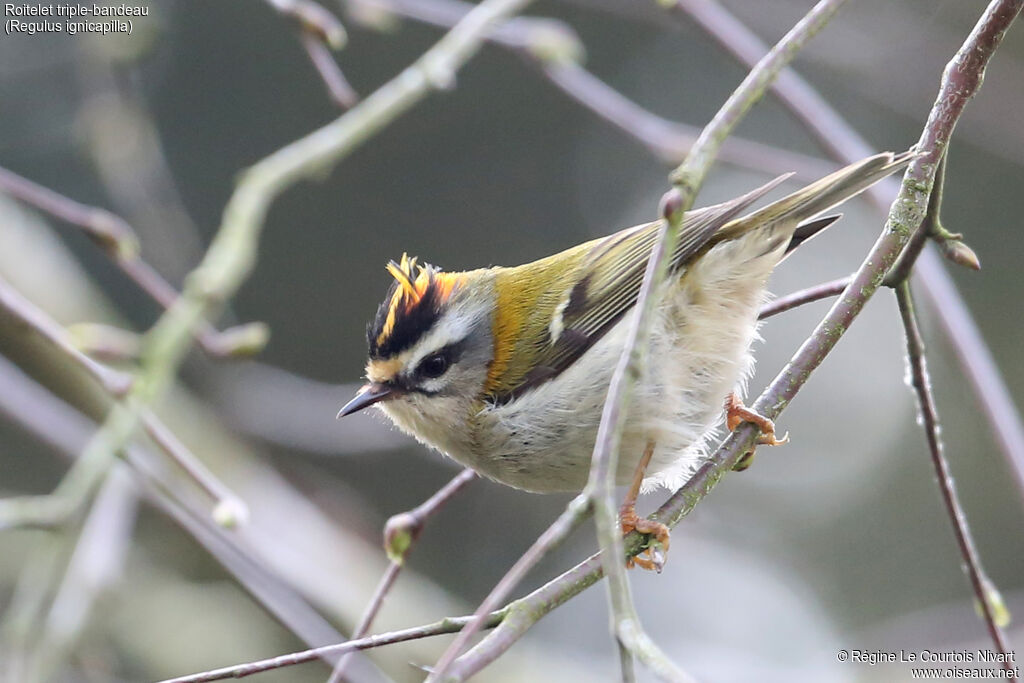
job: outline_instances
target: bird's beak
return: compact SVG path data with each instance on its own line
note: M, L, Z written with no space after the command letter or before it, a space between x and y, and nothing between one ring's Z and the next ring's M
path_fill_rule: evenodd
M362 410L378 402L397 396L398 392L395 388L381 383L370 383L361 387L357 395L346 404L339 412L337 416L338 419Z

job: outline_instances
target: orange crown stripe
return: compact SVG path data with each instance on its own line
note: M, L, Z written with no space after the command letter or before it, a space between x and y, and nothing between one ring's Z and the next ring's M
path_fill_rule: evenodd
M460 280L457 274L440 272L432 266L417 264L416 256L411 258L404 252L400 264L392 261L387 264L386 269L395 279L398 285L389 303L387 316L377 340L377 344L383 344L393 331L398 317L409 312L413 308L420 303L429 290L434 289L440 301L447 300Z

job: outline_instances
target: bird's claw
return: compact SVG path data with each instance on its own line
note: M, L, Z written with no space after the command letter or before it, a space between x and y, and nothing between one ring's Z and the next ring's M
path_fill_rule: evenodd
M789 432L785 433L781 439L775 437L775 423L770 419L745 406L743 402L735 392L731 392L726 398L725 405L728 431L734 431L741 423L748 422L757 426L760 431L756 441L756 445L780 446L789 442ZM753 449L743 455L732 468L736 471L742 471L748 468L752 462L754 454Z

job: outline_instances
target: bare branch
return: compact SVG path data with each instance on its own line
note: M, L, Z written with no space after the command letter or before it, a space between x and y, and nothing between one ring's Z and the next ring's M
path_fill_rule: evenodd
M159 683L204 683L231 678L241 678L262 672L308 662L331 655L335 655L428 637L456 632L472 619L472 617L445 618L434 623L362 638L337 644L284 655L277 657L165 680ZM484 624L485 628L493 628L505 618L506 610L489 615Z
M81 227L90 238L115 258L132 258L138 254L139 248L138 240L134 230L121 218L105 210L92 207L76 202L0 167L0 189L13 197L48 212L66 222Z
M632 654L643 657L645 662L668 680L684 680L684 675L669 664L667 659L642 632L633 604L622 560L623 548L615 513L614 482L625 417L636 381L642 376L649 324L657 301L652 292L657 291L667 274L668 254L673 253L685 212L690 209L720 147L746 113L763 95L770 83L792 59L803 45L830 20L845 0L821 0L759 61L703 130L681 165L671 174L674 188L663 201L662 212L665 219L657 244L651 255L635 308L634 317L609 389L597 437L587 490L594 495L595 518L602 550L603 570L608 577L613 633L623 647Z
M605 575L609 577L609 594L612 633L618 643L623 680L632 679L633 657L637 656L666 681L689 681L690 677L674 666L644 632L634 606L623 560L625 556L614 496L615 476L625 419L635 384L642 375L646 356L649 322L653 315L656 300L652 293L659 285L656 273L664 258L670 221L665 219L660 237L650 256L625 344L610 384L597 435L587 487L584 494L593 500L598 537L602 552L602 564Z
M448 672L449 679L466 680L499 657L521 638L533 625L547 614L591 586L604 576L599 552L529 594L508 605L505 611L505 617L495 629L466 653L454 661ZM627 539L628 552L632 554L638 553L641 547L639 534L633 533Z
M17 320L23 326L34 331L48 343L57 348L94 378L101 388L114 397L122 397L127 394L133 383L133 379L130 375L113 369L99 363L82 353L76 346L70 334L60 325L18 292L4 279L0 277L0 310Z
M136 488L124 466L113 469L100 490L83 523L63 577L48 609L43 627L33 638L32 649L33 667L41 680L53 679L72 651L76 643L89 626L89 619L96 601L116 582L129 550L138 508Z
M361 618L359 623L352 633L349 639L358 639L364 637L369 630L373 621L383 604L384 599L391 589L400 574L403 565L399 562L391 561L381 578L367 607ZM334 667L327 683L341 683L344 679L348 664L355 652L346 652L338 661Z
M221 527L230 528L246 523L249 517L248 506L207 468L153 412L147 410L142 413L141 420L143 427L153 442L179 466L216 502L211 516Z
M315 68L326 86L331 100L339 107L344 110L353 107L359 100L358 94L346 78L330 50L320 39L307 31L303 31L300 36L302 44Z
M846 276L795 292L777 299L763 306L759 314L759 321L808 303L839 295L849 284L852 276Z
M331 53L343 48L348 39L343 24L330 12L312 0L266 0L270 5L281 14L296 21L300 29L300 40L315 69L326 87L331 100L342 109L349 109L359 101L358 95L348 82Z
M909 284L905 279L896 288L896 296L906 337L908 362L912 387L916 395L932 461L943 502L950 520L963 561L962 565L974 592L990 636L997 651L1003 655L1002 668L1010 672L1015 671L1012 652L1008 646L1006 636L999 624L999 611L1005 616L1006 609L998 592L985 573L955 488L948 463L943 453L938 414L926 366L924 342L918 326ZM1011 681L1017 679L1011 672Z
M70 339L69 333L54 320L20 294L0 277L0 310L12 316L28 329L38 334L90 374L114 400L122 399L133 386L133 377L100 364L81 353ZM248 510L244 503L209 471L149 409L140 409L140 419L145 429L155 443L216 501L214 517L229 527L242 522L248 517ZM77 512L85 497L66 498L55 493L49 496L18 498L0 502L0 529L20 519L20 525L50 526L62 523ZM80 491L86 497L88 488Z
M990 351L968 309L949 275L935 255L926 250L922 253L916 270L922 285L922 293L939 319L944 332L954 347L958 359L969 379L975 396L981 406L1001 448L1004 458L1011 464L1019 491L1024 495L1024 424ZM771 90L832 157L846 164L869 155L875 151L820 94L792 70L786 70L773 85ZM726 50L747 66L754 64L765 49L763 42L741 22L714 0L679 0L670 6L674 13L689 15ZM881 214L888 215L891 197L897 192L896 180L885 180L866 190L865 195Z
M436 664L427 681L460 681L494 660L485 653L481 656L473 655L475 648L461 658L456 659L472 636L485 627L493 610L504 601L525 575L536 563L564 541L582 522L590 511L590 498L584 493L574 498L559 517L515 563L486 597L477 610ZM462 661L463 667L455 667L457 661ZM465 675L461 670L468 667L470 671ZM463 661L467 656L471 661L468 665Z
M280 14L291 18L296 21L302 30L308 32L327 45L336 50L341 49L347 41L347 35L341 22L330 12L312 0L266 0Z
M975 320L939 257L932 250L924 250L914 268L921 286L920 292L929 303L929 310L935 314L946 338L950 341L959 364L966 374L975 397L979 403L1004 457L1009 464L1020 494L1024 496L1024 423L990 350Z
M915 231L910 240L893 265L883 282L886 286L897 288L909 279L915 264L923 249L928 238L933 235L937 235L942 229L939 222L943 191L946 161L947 157L944 153L940 159L935 175L935 180L928 201L928 206L926 214L919 229Z
M166 309L171 307L179 297L178 292L139 255L139 246L135 231L121 218L106 210L82 204L0 167L0 190L79 228L103 249L119 268L156 302ZM203 350L211 356L220 358L249 356L259 352L266 343L268 334L263 323L252 323L220 332L208 322L204 321L196 327L196 337Z
M145 448L132 444L126 450L127 459L146 498L175 521L203 546L249 593L289 630L309 645L341 641L341 636L294 588L266 568L239 536L211 523L209 514L202 505L185 496L156 458ZM6 359L0 358L0 412L68 460L75 458L96 428L96 424L33 381ZM25 590L17 591L8 612L10 623L24 623L26 616L36 611L33 586L48 586L57 579L58 558L56 544L42 544L29 558L24 580ZM19 645L8 651L25 651L32 637L25 629L16 627L13 633L0 630L6 640L19 640ZM333 657L324 654L325 661L333 663ZM26 680L17 674L13 680Z
M398 564L403 564L406 556L422 531L427 521L450 501L456 495L478 476L473 470L465 469L424 502L412 510L392 516L385 525L384 547L389 559Z
M564 93L602 119L634 138L661 159L678 164L699 134L700 128L660 117L632 101L579 64L584 47L572 27L553 18L516 17L496 26L488 35L489 41L520 55ZM835 165L808 156L737 137L725 141L719 156L723 161L774 175L792 172L805 179L816 179L836 170ZM348 0L349 6L375 12L393 13L435 26L451 26L474 6L470 3L454 0Z
M471 469L465 469L424 502L412 510L392 516L385 525L384 546L390 562L358 624L351 634L351 639L359 639L367 634L386 597L397 578L408 554L419 537L427 521L442 508L467 485L478 477ZM342 680L346 666L351 656L351 653L340 658L332 673L329 683L336 683Z
M699 128L659 117L629 99L575 62L542 61L537 65L549 79L565 93L600 117L636 139L661 159L677 164L685 155L699 135ZM837 170L834 165L809 156L738 137L731 137L723 142L719 157L724 162L774 175L792 172L805 179L816 179Z
M944 145L964 107L980 85L979 78L1006 30L1020 12L1023 0L997 0L990 5L951 63L962 74L974 73L968 79L943 77L938 98L922 134L919 149L926 155L915 160L906 174L917 181L904 182L903 191L892 206L892 216L885 231L853 278L843 295L797 353L751 407L773 419L785 408L844 332L876 289L901 250L909 240L911 229L903 227L919 224L924 214L930 182L929 170L934 171L934 161L939 147ZM540 618L601 578L601 557L595 555L527 596L511 604L503 623L451 666L449 674L465 679L499 656L523 635ZM672 527L693 509L754 444L756 429L751 425L740 425L683 487L669 498L652 518ZM638 534L632 534L624 540L627 553L636 553L642 543Z

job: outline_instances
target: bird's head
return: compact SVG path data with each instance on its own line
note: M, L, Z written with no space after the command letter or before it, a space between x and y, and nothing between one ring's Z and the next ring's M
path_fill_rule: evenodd
M400 262L390 262L386 268L394 280L367 331L369 357L366 367L367 384L338 414L342 417L376 404L404 428L419 435L424 431L416 426L423 422L439 425L460 418L459 412L482 394L493 356L492 330L493 282L486 271L449 273L427 264L420 265L404 254Z

